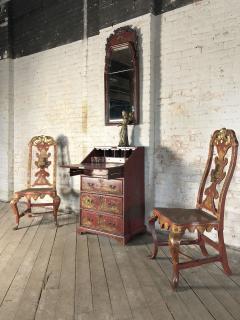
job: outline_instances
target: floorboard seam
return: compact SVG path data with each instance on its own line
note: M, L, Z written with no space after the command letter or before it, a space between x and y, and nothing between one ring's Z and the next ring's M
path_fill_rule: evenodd
M119 266L117 262L114 250L112 246L112 242L110 240L110 247L111 247L114 259L119 273L119 275L121 279L124 290L127 300L129 307L129 308L131 312L132 319L134 319L134 316L132 308L130 303L128 297L125 285L121 274Z
M34 317L33 319L37 318L36 317L36 316L38 309L39 305L42 295L44 287L47 285L47 281L45 284L45 279L49 264L52 252L56 237L57 233L57 229L59 228L56 228L53 241L52 243L52 247L50 252L48 261L45 272L43 279L41 290L39 295L37 305L34 313ZM44 242L44 240L41 246L42 248L42 246ZM49 277L48 278L49 280Z

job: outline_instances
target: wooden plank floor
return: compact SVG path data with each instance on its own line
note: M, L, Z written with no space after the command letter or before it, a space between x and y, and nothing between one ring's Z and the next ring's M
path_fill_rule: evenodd
M59 228L55 228L50 214L29 218L22 218L19 231L13 231L14 219L8 204L0 202L0 320L134 320L155 320L159 319L170 320L210 319L225 320L240 319L240 251L228 249L229 259L233 274L230 278L223 273L219 264L212 264L182 271L180 279L180 287L177 292L173 292L169 283L171 276L171 263L167 248L160 250L157 259L153 261L146 258L151 249L151 239L149 235L144 235L137 237L125 247L120 245L116 241L103 237L92 235L76 235L76 228L77 218L72 214L59 214ZM189 248L183 247L187 254L191 251L194 256L199 256L199 250L195 247Z

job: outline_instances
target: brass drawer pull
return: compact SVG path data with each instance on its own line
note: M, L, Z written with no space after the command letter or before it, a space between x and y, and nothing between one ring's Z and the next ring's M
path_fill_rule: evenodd
M116 189L116 185L110 185L110 187L113 191L114 190Z
M88 182L89 187L94 187L94 183L92 183Z

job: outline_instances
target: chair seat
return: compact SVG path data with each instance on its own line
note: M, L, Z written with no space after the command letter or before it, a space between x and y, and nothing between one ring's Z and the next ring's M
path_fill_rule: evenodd
M210 214L200 209L193 209L173 208L154 208L153 212L155 216L159 218L162 223L168 223L169 225L173 224L179 226L195 225L218 224L218 222L217 218Z
M46 194L46 195L50 194L54 194L56 193L56 189L52 188L29 188L22 190L21 190L14 193L20 195L24 195L41 194Z

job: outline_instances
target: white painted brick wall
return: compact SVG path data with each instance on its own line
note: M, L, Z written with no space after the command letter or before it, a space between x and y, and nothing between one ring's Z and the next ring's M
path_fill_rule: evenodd
M182 206L191 207L195 205L197 191L206 160L210 135L217 128L226 127L234 129L240 141L240 113L239 108L240 96L240 66L239 62L240 50L240 1L232 0L230 4L223 0L203 0L156 17L146 15L101 31L100 35L91 38L86 41L80 41L19 59L14 60L14 130L14 163L15 191L26 185L27 143L33 135L44 134L52 135L57 139L68 141L68 147L63 147L64 159L72 163L78 162L96 145L117 145L119 128L104 126L104 64L106 38L117 28L127 24L138 28L140 35L140 94L141 124L133 129L133 144L146 146L145 168L146 216L149 216L152 207L161 205ZM231 185L226 204L225 235L227 243L240 247L240 214L238 209L240 196L240 167L239 162ZM60 169L58 176L58 188L62 198L62 208L70 207L76 210L79 206L79 177L70 178ZM0 96L0 108L5 116L4 98ZM7 121L0 117L1 128L7 128ZM0 173L3 181L8 185L2 167ZM4 93L4 82L0 79L0 89ZM0 153L2 158L7 146L3 145ZM5 187L0 190L0 198L4 198ZM4 66L1 61L0 67L1 73Z
M0 133L1 138L0 149L0 200L7 201L12 193L13 189L12 173L12 153L13 131L13 121L12 123L13 115L13 87L12 78L13 76L12 61L8 59L3 59L5 60L0 60Z
M126 24L126 23L102 30L99 36L92 37L87 40L77 42L15 60L14 104L15 108L14 173L15 178L14 190L22 189L26 185L27 165L27 144L32 136L42 134L51 135L57 139L66 137L69 143L69 158L66 162L79 163L83 158L95 145L117 145L119 141L119 126L105 126L104 107L104 82L105 50L106 40L114 30ZM140 40L143 49L140 53L141 111L141 124L134 129L132 144L149 146L149 137L150 124L148 108L150 99L150 50L149 46L150 28L150 14L128 21L127 25L139 28ZM79 177L69 178L60 168L58 178L58 187L62 200L62 208L71 207L75 209L79 209ZM148 177L149 166L147 160L146 175ZM130 128L129 136L133 135ZM148 190L148 181L145 189ZM65 183L70 183L70 188ZM63 151L67 153L67 147Z
M240 2L236 0L227 1L223 0L203 0L195 4L186 6L155 18L155 25L156 45L155 68L159 70L156 74L156 82L158 86L156 90L156 125L155 129L156 143L155 171L156 175L155 184L155 204L159 206L169 205L176 206L193 207L195 203L200 180L206 161L210 136L214 130L223 127L231 128L235 130L240 141L240 59ZM240 159L239 159L226 204L225 227L225 238L227 243L236 246L240 247L240 213L239 208L240 196Z
M0 63L0 80L1 78L0 87L0 115L1 113L0 122L1 137L0 152L0 164L1 162L0 171L0 181L3 181L0 185L0 199L5 200L8 198L8 121L8 84L9 86L8 79L8 61L3 59Z

